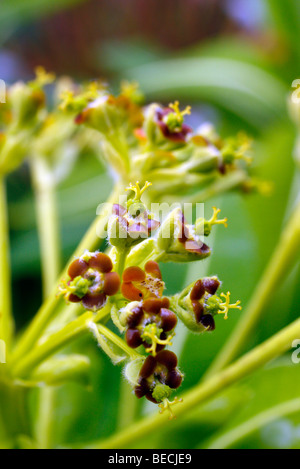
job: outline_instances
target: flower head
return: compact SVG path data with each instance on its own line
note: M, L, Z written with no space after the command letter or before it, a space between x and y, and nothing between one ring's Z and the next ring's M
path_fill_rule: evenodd
M119 276L116 272L112 272L113 266L112 262L109 256L100 252L91 253L87 252L82 256L74 261L69 265L68 273L70 280L64 281L60 288L60 293L68 301L76 303L81 302L85 309L97 311L105 304L107 296L115 295L118 291L120 286L120 280Z
M147 357L139 372L138 383L135 389L135 395L139 398L145 397L152 402L157 403L161 403L170 396L173 389L177 389L182 383L183 376L177 367L178 362L177 357L172 351L162 350L155 357L151 356Z
M184 111L180 111L179 106L179 102L175 100L174 104L171 103L168 108L158 108L156 112L156 121L161 131L165 138L174 142L179 143L185 143L188 136L192 133L192 129L184 123L184 116L191 113L190 112L191 109L189 105Z

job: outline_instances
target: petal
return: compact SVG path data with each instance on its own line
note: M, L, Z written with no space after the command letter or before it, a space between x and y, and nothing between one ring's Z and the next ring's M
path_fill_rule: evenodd
M120 287L120 278L117 272L110 272L105 274L104 279L103 293L104 293L109 296L115 295L118 291Z
M190 296L191 301L200 300L203 296L205 293L205 289L202 280L197 280L199 281L196 281L191 291Z
M159 298L154 298L150 297L143 301L143 307L144 311L148 313L159 314L160 311L164 304L163 300Z
M113 214L120 216L124 216L127 212L127 210L121 205L117 204L113 204Z
M220 281L216 278L209 278L209 277L203 279L203 285L206 291L212 295L214 295L218 289L220 285Z
M93 255L90 259L88 263L89 267L93 268L97 270L102 273L107 273L111 271L113 267L112 261L111 261L110 257L103 253L99 252Z
M182 381L182 376L180 372L178 370L174 369L168 373L167 381L166 379L166 385L173 389L176 389L181 385Z
M77 296L74 294L70 294L68 298L68 301L75 303L77 303L81 302L81 299Z
M154 261L148 261L145 265L145 271L149 274L150 274L154 277L160 279L162 279L162 277L160 269L158 263Z
M122 279L123 277L123 282L130 282L134 281L141 282L145 280L146 276L144 271L139 267L135 266L131 266L131 267L126 268L123 274Z
M124 297L125 298L131 301L138 301L142 300L143 296L143 293L131 283L122 283L121 290L121 292Z
M125 339L126 337L126 341L129 347L134 348L136 348L141 345L143 341L142 342L140 331L137 329L127 329Z
M82 304L86 309L91 310L99 310L104 304L106 300L106 295L103 293L93 294L87 293L82 299Z
M146 359L140 371L139 376L146 379L150 377L154 372L156 367L157 362L156 358L150 355L146 358Z
M203 304L198 301L194 301L193 300L192 305L196 320L197 323L201 322L201 319L204 313L204 308Z
M170 371L175 368L176 368L178 361L177 357L175 353L168 350L163 350L156 355L156 358L157 362L163 365Z
M68 269L68 274L72 280L78 276L83 276L84 274L88 269L88 265L83 259L79 258L79 259L74 260L70 265Z
M215 329L215 322L213 317L211 314L207 314L203 316L200 321L201 324L210 331L216 330Z
M134 391L137 398L141 398L146 395L149 391L149 385L145 379L141 379L143 380L140 380L139 385L135 387Z
M177 316L171 310L164 308L163 307L160 311L161 323L161 327L163 328L164 332L168 332L172 330L176 327L177 321Z
M127 318L127 321L126 321L129 328L133 328L139 325L144 315L142 307L136 306L138 307L133 308L133 309L130 314Z

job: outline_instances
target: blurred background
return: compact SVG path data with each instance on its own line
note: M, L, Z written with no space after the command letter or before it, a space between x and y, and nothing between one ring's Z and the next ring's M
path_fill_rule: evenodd
M9 83L22 79L31 79L36 66L41 65L59 75L70 75L76 80L102 78L116 88L121 79L133 79L139 82L148 102L156 100L166 103L178 99L184 104L192 104L191 126L196 126L208 120L214 123L222 135L234 134L241 130L247 131L254 140L254 175L273 184L271 196L230 194L205 204L209 214L212 205L219 204L230 222L227 230L219 229L214 241L214 253L206 267L209 274L217 274L224 282L224 291L229 290L246 305L278 240L293 203L299 184L293 152L296 130L288 115L287 102L293 80L300 77L300 1L294 0L96 0L0 0L0 78ZM288 357L233 389L177 424L166 432L136 443L142 447L192 448L214 435L218 435L273 404L278 404L296 392L299 370ZM63 386L56 397L54 444L59 444L96 439L113 432L116 428L121 370L111 364L96 347L91 339L78 344L88 352L93 362L92 391L75 385ZM14 294L14 310L20 330L35 313L41 302L40 261L33 200L27 164L8 178ZM97 205L105 200L112 185L101 162L87 153L77 163L70 177L59 186L58 201L61 226L63 261L67 260L94 217ZM200 336L190 335L179 344L181 369L185 372L184 390L196 384L225 341L238 319L239 313L234 311L227 322L218 319L216 333ZM276 291L256 330L245 346L245 350L262 341L299 316L300 300L300 273L298 265L288 278L283 278L280 290ZM300 447L299 414L261 428L238 443L234 442L232 447ZM199 276L199 266L183 266L174 273L172 266L163 266L170 293Z

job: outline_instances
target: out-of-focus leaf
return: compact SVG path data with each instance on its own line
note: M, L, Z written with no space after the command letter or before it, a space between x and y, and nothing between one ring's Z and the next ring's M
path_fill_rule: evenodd
M154 98L162 99L177 97L188 99L208 101L235 114L257 129L264 127L275 119L281 120L286 114L285 96L287 89L280 79L268 72L258 67L248 63L230 59L220 58L179 58L155 62L128 70L126 74L129 78L137 80L146 94Z
M66 382L75 382L87 386L89 383L90 361L86 356L77 354L73 354L69 355L55 357L45 362L36 369L29 378L29 381L36 384L43 383L50 386L59 386Z
M298 366L287 360L286 360L276 366L266 369L260 371L247 380L247 385L252 391L252 396L247 405L244 405L238 413L230 419L227 425L211 439L200 446L204 447L215 448L221 449L231 447L237 447L239 442L256 431L282 416L300 412L300 399L299 395L300 381L300 377ZM260 447L264 446L262 441Z

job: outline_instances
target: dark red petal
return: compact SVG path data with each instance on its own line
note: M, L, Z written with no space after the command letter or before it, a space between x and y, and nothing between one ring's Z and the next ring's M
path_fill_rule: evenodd
M144 315L143 310L141 307L135 307L131 312L129 316L127 317L127 321L126 321L129 328L134 328L139 325Z
M136 386L134 391L137 398L141 398L146 395L149 391L149 385L145 378L138 381L140 382L139 383L138 386Z
M201 319L204 313L204 308L203 304L198 301L194 301L193 300L192 305L194 312L196 320L197 323L201 322Z
M104 278L104 282L103 291L106 295L110 296L115 295L118 291L120 287L120 278L117 272L110 272L105 274Z
M216 278L212 278L208 277L203 279L203 285L206 291L212 295L214 295L218 289L220 285L220 281Z
M156 355L156 361L161 364L163 365L170 371L175 368L176 368L178 361L177 357L175 353L167 350L163 350Z
M205 314L200 320L200 323L204 326L202 327L208 328L209 331L211 331L215 330L215 322L213 316L209 314Z
M93 294L87 293L82 299L82 304L86 309L91 310L97 310L101 308L104 304L106 301L106 295L103 293Z
M78 276L83 276L84 274L88 269L88 265L83 259L79 258L79 259L74 260L70 265L68 269L68 274L72 280Z
M141 282L145 280L146 276L144 271L139 267L135 266L131 266L124 270L122 278L123 278L123 282L127 282L126 283L134 281Z
M126 332L126 341L128 345L132 348L136 348L141 345L143 341L142 342L140 331L137 329L128 329Z
M210 248L205 244L204 243L200 244L193 240L189 240L184 243L185 250L189 251L187 252L197 253L203 255L208 255L210 252Z
M177 316L171 310L164 308L160 309L161 326L163 328L164 332L168 332L174 329L177 323Z
M137 301L142 300L143 296L143 293L131 283L123 283L121 287L121 290L123 297L131 301Z
M160 226L160 222L156 220L152 219L148 219L148 232L150 232L154 231Z
M112 261L111 261L110 257L103 253L99 252L93 255L90 259L88 263L90 267L97 270L102 273L107 273L111 271L113 267Z
M157 362L156 358L150 355L146 358L146 359L139 373L140 377L145 378L149 378L153 373L155 369Z
M157 314L161 311L160 310L164 305L163 300L159 298L154 298L150 297L143 301L143 308L145 312L150 313Z
M121 205L117 204L113 204L113 214L120 216L124 216L126 214L127 210Z
M196 281L191 291L190 296L191 301L198 300L200 300L203 296L205 293L205 289L202 280L197 280L199 281Z
M148 261L145 265L145 271L149 274L150 274L154 277L160 279L162 279L162 277L160 269L158 263L154 261Z
M70 294L68 298L68 301L75 303L81 302L81 299L77 296L74 294Z
M156 404L159 402L157 401L156 401L152 395L152 393L150 390L145 396L147 399L148 400L153 403Z
M178 370L174 369L168 373L167 381L166 379L166 385L173 389L176 389L181 385L182 381L182 376L180 372Z

